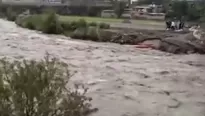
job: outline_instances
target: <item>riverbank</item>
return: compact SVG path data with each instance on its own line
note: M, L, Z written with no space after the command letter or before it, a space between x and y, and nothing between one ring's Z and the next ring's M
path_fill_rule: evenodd
M189 37L194 38L192 35L190 36L189 31L175 32L171 31L151 29L147 30L140 29L114 28L109 26L111 25L104 23L92 22L88 22L84 19L80 19L76 21L61 21L59 16L53 13L54 14L42 15L32 15L25 18L18 17L15 23L22 27L27 28L34 30L38 30L49 34L62 34L66 36L70 37L74 39L89 40L100 42L109 42L130 45L136 45L136 47L143 48L148 48L155 49L176 54L182 54L197 53L204 54L205 50L203 46L200 42L196 41L191 41L187 39L188 35Z

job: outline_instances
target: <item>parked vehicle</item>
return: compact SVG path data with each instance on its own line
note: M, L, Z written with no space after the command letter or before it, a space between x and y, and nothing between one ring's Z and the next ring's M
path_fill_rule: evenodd
M113 10L103 10L101 13L101 17L108 18L113 18L117 17Z
M101 13L101 17L108 18L116 18L117 16L114 11L115 10L103 10ZM130 18L131 16L131 14L132 10L130 9L125 9L125 10L122 15L121 18Z

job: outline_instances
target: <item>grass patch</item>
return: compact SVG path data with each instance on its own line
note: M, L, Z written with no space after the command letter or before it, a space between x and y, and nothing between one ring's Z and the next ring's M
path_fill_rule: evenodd
M25 28L33 29L45 32L46 33L52 34L56 34L65 33L61 31L73 31L78 28L85 28L90 26L94 27L98 27L102 29L109 29L110 27L110 25L106 23L94 22L89 22L86 20L82 18L80 19L81 18L74 20L61 20L60 16L55 14L51 14L53 13L49 14L33 15L32 15L28 17L24 18L17 19L16 23L21 26ZM60 30L61 27L64 30L57 32L59 29ZM55 29L58 28L57 30L57 31Z
M18 25L27 28L41 31L48 34L62 34L66 36L69 36L76 39L90 40L97 41L109 41L109 38L112 36L107 30L105 30L110 28L110 24L106 22L113 21L122 21L123 19L100 18L86 17L72 17L68 16L64 19L60 16L54 13L50 13L48 14L34 15L24 18L22 19L24 20L19 21ZM104 20L104 22L101 21Z
M37 15L33 15L26 17L21 17L17 18L16 23L18 25L28 29L42 31L43 33L52 34L63 34L63 35L72 37L78 39L90 40L97 41L101 41L99 35L99 30L102 29L109 29L110 27L110 25L106 23L87 22L85 19L71 20L65 21L59 20L59 15L56 14L51 12L52 13L47 14Z
M94 17L78 16L60 16L60 20L63 21L75 21L80 19L84 19L88 22L96 22L100 23L98 22L111 23L121 23L125 20L124 19L110 18ZM151 20L133 20L131 21L135 24L144 24L148 25L146 24L150 25L148 24L153 25L164 25L164 22L155 21Z

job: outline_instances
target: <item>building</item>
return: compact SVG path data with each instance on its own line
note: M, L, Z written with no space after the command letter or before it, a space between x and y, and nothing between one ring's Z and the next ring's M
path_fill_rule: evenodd
M9 4L18 5L22 4L27 5L42 5L40 4L49 5L61 5L76 6L110 6L112 5L111 0L1 0L0 1L2 1L2 4ZM129 4L130 4L132 0L120 0L118 1L123 1L128 3Z
M2 5L3 4L18 5L60 5L65 6L63 5L70 6L111 6L111 4L110 0L1 0Z
M163 14L162 11L162 6L160 5L155 5L151 4L153 5L138 6L133 7L132 10L131 16L132 18L145 19L160 20L164 20L165 16L164 12Z
M113 11L115 10L103 10L101 13L101 17L108 18L117 18L117 16L115 12ZM121 18L130 18L131 16L132 9L125 9L122 15L121 14Z
M39 1L37 0L1 0L1 3L4 4L10 4L14 5L23 4L35 4Z
M145 13L161 13L163 8L162 9L162 5L158 5L152 4L151 5L147 5L141 6L143 5L139 6L135 6L131 9L133 9L133 12L142 13L142 14Z
M40 12L49 7L54 7L52 8L57 9L56 11L60 14L80 15L99 16L100 16L102 10L111 9L112 9L113 4L112 4L111 0L0 0L2 4L2 6L6 7L11 5L17 9L31 9L32 12L32 9L39 10L37 11ZM123 0L124 2L128 2L128 4L130 0ZM30 8L33 7L33 9Z

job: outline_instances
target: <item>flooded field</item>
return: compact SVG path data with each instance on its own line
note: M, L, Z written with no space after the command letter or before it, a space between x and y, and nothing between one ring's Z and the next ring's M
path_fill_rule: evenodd
M72 82L77 83L83 83L90 88L87 96L93 96L93 105L99 108L99 111L92 116L205 116L205 110L205 56L196 54L184 55L175 55L154 50L148 49L138 49L133 46L125 45L121 45L110 43L99 43L88 41L74 40L63 36L55 35L46 35L39 32L24 29L17 27L14 23L2 20L0 20L0 56L22 60L22 58L31 59L42 59L47 51L52 55L68 63L72 72L76 71L75 75L71 78Z

